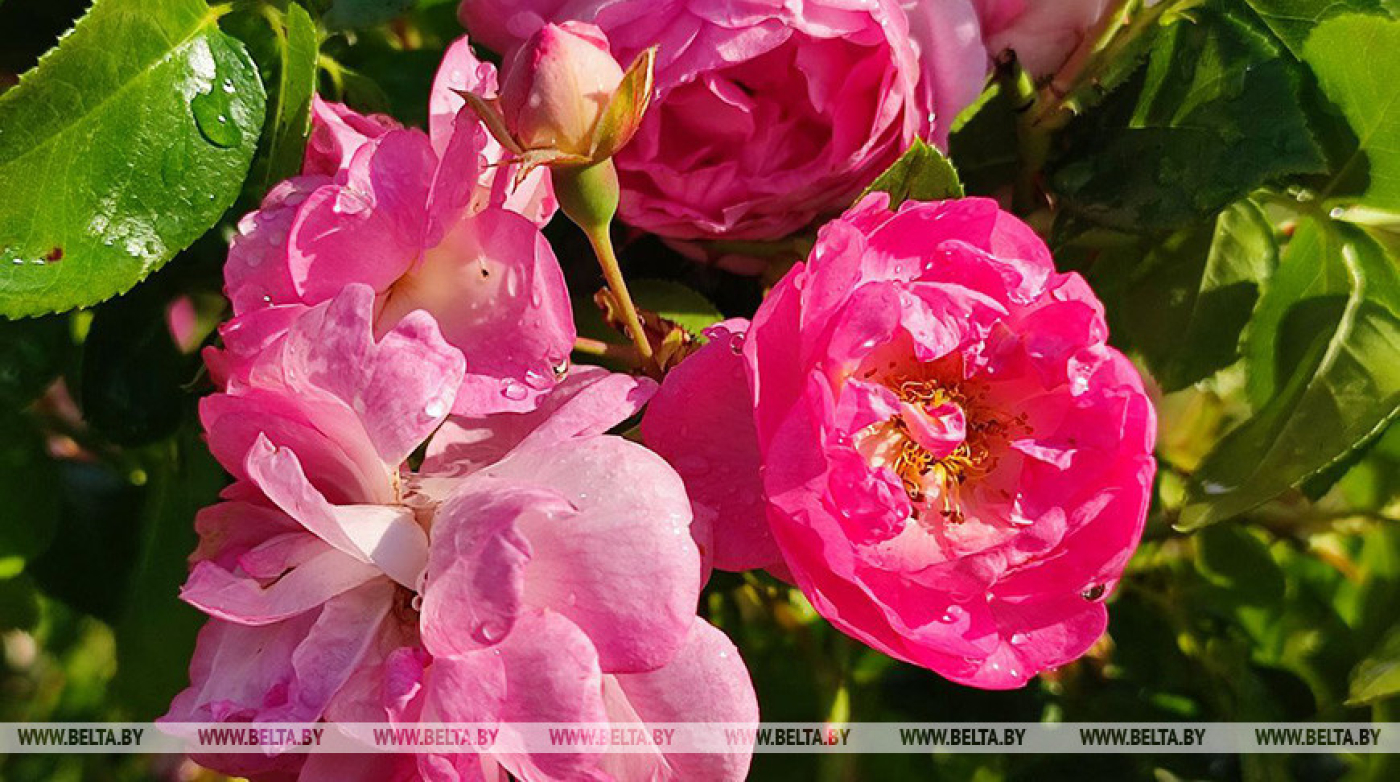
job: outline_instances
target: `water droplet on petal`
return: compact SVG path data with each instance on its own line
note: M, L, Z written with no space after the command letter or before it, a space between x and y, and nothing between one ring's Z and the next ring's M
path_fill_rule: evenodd
M1029 641L1028 636L1022 633L1015 633L1009 638L1010 644L1018 646L1023 645Z
M500 640L505 634L505 628L499 623L495 621L489 620L480 624L473 632L473 637L478 641L484 644L493 644Z
M564 380L570 369L570 363L568 357L560 359L548 358L552 365L552 371L555 378L556 382Z
M939 621L945 624L951 624L957 622L966 615L966 611L959 605L954 604L948 606L944 614Z
M1095 602L1101 599L1105 594L1107 590L1106 586L1102 584L1096 584L1088 587L1081 592L1081 597L1087 601Z
M728 345L730 350L735 354L741 354L744 348L746 337L745 333L736 333L731 336Z
M501 393L505 398L514 401L522 401L530 394L524 385L512 379L508 379L502 382Z
M441 399L437 399L428 403L424 410L424 415L431 419L435 419L441 417L446 414L446 409L445 405Z

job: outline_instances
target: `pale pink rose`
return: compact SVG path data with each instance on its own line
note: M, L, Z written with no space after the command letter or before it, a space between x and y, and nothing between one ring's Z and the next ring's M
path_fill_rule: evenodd
M643 419L642 436L685 477L697 514L712 523L716 565L724 568L775 567L799 586L819 612L843 631L892 656L927 667L955 681L986 688L1012 688L1085 652L1106 627L1105 599L1140 539L1154 474L1155 415L1136 370L1107 344L1102 307L1080 276L1057 273L1045 245L1023 224L985 199L905 204L893 213L878 192L823 228L813 254L775 286L750 325L731 321L712 329L710 343L669 376Z
M268 312L325 302L350 283L368 284L376 293L376 330L383 334L415 309L430 312L450 343L470 356L458 405L478 411L529 409L565 369L575 334L563 273L534 220L546 218L552 199L534 191L512 204L506 189L511 176L492 164L491 155L501 152L471 112L458 113L450 124L435 120L436 137L366 118L318 100L306 163L308 174L281 183L268 194L260 210L242 218L225 267L226 292L238 317L224 330L249 328L255 320L266 341L277 338L272 324L294 316ZM233 349L211 362L218 376L236 372L243 350ZM533 211L524 216L511 207Z
M994 57L1004 51L1015 51L1018 60L1033 76L1040 78L1052 75L1061 67L1108 10L1111 0L973 0L981 20L988 51ZM941 0L916 0L922 3L936 3Z
M202 539L181 597L213 617L198 639L189 688L176 697L164 722L456 722L460 723L754 721L758 713L747 671L724 636L694 616L700 587L700 554L687 532L692 518L680 479L658 456L621 438L601 434L647 401L651 383L584 368L573 374L533 412L461 421L427 445L428 461L416 472L406 462L447 418L467 362L441 335L429 314L414 311L381 337L375 337L375 293L363 284L352 284L328 302L303 309L281 338L200 407L211 449L238 481L196 522ZM270 746L266 755L204 756L201 761L227 773L273 778L496 779L502 769L523 780L599 778L618 761L587 753L422 755L365 759L285 754ZM697 759L659 754L628 759L623 779L650 780L693 766L714 779L742 779L747 753Z
M778 239L842 209L917 137L943 144L954 115L980 93L988 65L970 0L940 0L911 21L896 0L810 0L804 3L754 0L717 4L703 0L465 0L460 13L469 31L508 53L546 22L585 21L604 31L619 62L628 63L646 48L658 46L654 100L635 138L615 156L622 187L621 218L633 226L671 239Z
M500 106L505 124L515 141L524 149L553 149L573 155L588 156L592 151L594 130L622 80L623 69L610 53L608 41L598 28L577 22L566 22L561 25L546 24L518 49L504 70L506 80L500 92Z

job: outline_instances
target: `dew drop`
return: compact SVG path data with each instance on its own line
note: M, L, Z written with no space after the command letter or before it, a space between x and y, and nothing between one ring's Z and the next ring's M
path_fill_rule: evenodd
M1346 214L1346 210L1341 207L1335 207L1329 211L1329 217L1334 220L1339 220Z
M549 358L552 365L552 372L557 383L565 379L570 369L570 363L568 357L560 359Z
M222 86L223 90L227 93L231 93L235 92L235 86L233 81L229 78L225 78L222 82Z
M731 352L737 355L742 353L745 344L746 336L744 333L736 333L731 336L728 345Z
M1107 591L1107 587L1102 584L1096 584L1090 586L1081 592L1081 597L1087 601L1093 602L1101 599Z
M501 393L505 398L514 401L522 401L530 394L525 386L512 379L508 379L502 382Z
M951 624L956 622L966 615L966 611L959 605L954 604L948 606L944 614L939 621L945 624Z
M488 620L480 624L473 632L473 637L478 641L485 644L493 644L500 640L505 634L505 628L495 621Z
M236 123L230 119L230 102L226 93L216 92L197 94L191 101L190 106L197 127L201 134L209 143L222 148L230 148L235 146L242 140L242 134Z
M446 412L445 406L441 398L428 403L424 410L424 415L431 419L435 419L443 416Z
M1015 633L1009 639L1011 644L1017 646L1023 645L1029 641L1028 636L1022 633Z

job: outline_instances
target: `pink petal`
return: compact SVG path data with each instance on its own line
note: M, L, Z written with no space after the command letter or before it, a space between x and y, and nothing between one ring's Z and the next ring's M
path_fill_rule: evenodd
M705 332L711 341L669 373L644 415L641 431L647 445L667 459L684 480L693 507L697 525L710 527L711 549L707 552L715 568L736 571L764 567L782 560L769 530L759 470L760 461L748 381L742 356L735 348L742 348L747 322L735 320L713 326Z
M371 564L380 572L410 589L416 588L419 576L427 560L428 548L426 535L408 508L376 505L333 506L309 484L295 455L291 451L275 447L263 436L248 453L246 468L251 478L275 504L321 540L359 562Z
M591 638L605 672L650 670L665 664L681 646L693 618L700 585L700 557L689 533L691 514L680 478L655 454L622 438L602 436L554 445L517 450L501 462L476 473L469 481L493 479L556 493L578 510L572 515L535 514L520 518L519 529L533 553L524 584L526 604L555 611L575 622Z
M632 416L646 404L657 388L653 380L613 372L597 367L584 365L571 368L565 378L548 394L542 397L536 410L523 413L502 413L478 417L452 416L437 432L429 443L421 472L463 474L499 460L523 442L549 444L604 433Z
M748 670L734 645L721 631L696 618L680 652L668 665L651 672L607 677L605 687L608 714L615 723L756 723L760 715ZM747 749L729 754L609 754L603 765L619 779L665 778L670 779L741 780L747 776L752 751Z

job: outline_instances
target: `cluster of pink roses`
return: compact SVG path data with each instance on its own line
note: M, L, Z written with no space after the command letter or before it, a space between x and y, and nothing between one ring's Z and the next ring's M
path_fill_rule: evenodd
M1079 276L1060 274L1036 234L987 199L902 204L875 193L823 226L809 259L783 278L750 321L726 321L662 383L568 364L576 336L564 276L540 229L557 207L549 173L504 148L462 94L496 98L496 73L461 40L449 49L433 87L428 134L318 100L302 175L281 184L240 224L224 274L235 314L206 360L221 390L200 405L211 449L236 481L197 521L201 538L182 597L211 616L168 722L751 723L758 712L750 677L731 642L694 613L708 570L761 568L796 584L838 628L880 650L976 687L1010 688L1082 654L1105 630L1104 603L1140 535L1153 476L1154 414L1135 369L1107 343L1102 308ZM1056 68L1102 11L1104 3L1065 3L1055 42L1034 33L1047 2L972 0L739 0L467 0L462 17L479 38L512 54L499 106L513 146L579 156L625 76L611 54L632 57L658 45L654 102L616 158L626 222L672 239L773 239L837 213L915 138L944 142L952 117L979 93L993 47L1014 46L1038 74ZM584 779L743 778L749 754L685 755L550 753L346 757L275 752L203 758L228 773L273 778ZM642 446L606 432L645 408Z
M225 273L237 316L222 328L224 346L207 357L224 390L202 401L201 415L212 451L236 481L196 522L202 540L181 596L213 617L199 637L188 688L174 700L166 722L521 723L752 722L758 709L746 669L727 637L694 615L703 576L689 503L678 475L654 452L605 432L640 409L656 384L588 367L567 369L574 331L562 274L535 221L548 218L550 198L541 179L510 191L497 147L469 113L436 116L431 136L318 101L304 175L282 184L241 225ZM494 779L501 768L521 779L743 778L749 755L665 755L551 754L357 757L276 753L201 758L224 772L262 777ZM435 106L455 83L491 90L494 75L461 44L444 65L435 93Z

